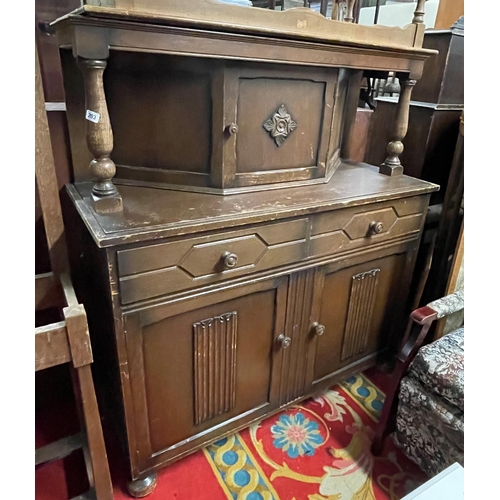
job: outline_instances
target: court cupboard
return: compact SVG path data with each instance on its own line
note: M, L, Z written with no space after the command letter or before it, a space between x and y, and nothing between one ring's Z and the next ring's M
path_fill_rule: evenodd
M422 48L424 2L419 0L413 22L403 29L365 26L329 20L306 8L276 11L228 5L212 0L107 0L90 3L53 23L61 51L75 183L69 185L66 214L74 248L73 268L89 317L101 398L116 418L130 460L130 494L143 497L154 488L156 470L209 443L331 385L342 378L387 359L396 350L429 197L439 186L405 176L399 158L406 129L411 91L432 51ZM393 135L384 164L375 166L349 161L348 154L362 78L384 75L395 70L402 86Z

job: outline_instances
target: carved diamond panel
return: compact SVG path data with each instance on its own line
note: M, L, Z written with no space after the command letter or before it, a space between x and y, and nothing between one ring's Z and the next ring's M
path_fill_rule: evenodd
M370 226L371 222L380 223L382 224L382 230L377 234L382 234L387 233L394 224L398 218L392 207L385 209L357 214L353 216L351 220L347 223L343 229L348 236L352 240L369 236L371 231Z
M194 245L181 262L179 266L194 277L200 277L224 271L223 256L226 252L237 255L237 263L234 268L240 268L246 266L254 265L259 261L263 254L267 252L268 247L258 235L253 234L246 236L202 244Z

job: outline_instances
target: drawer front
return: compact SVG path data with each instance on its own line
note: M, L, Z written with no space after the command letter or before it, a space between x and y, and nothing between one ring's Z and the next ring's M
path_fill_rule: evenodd
M374 245L389 240L419 232L428 202L428 196L419 196L362 207L355 207L347 209L317 214L311 217L311 228L309 250L309 257L318 257L332 255L344 251Z
M126 304L219 281L226 279L299 261L307 257L306 241L308 218L264 225L259 227L216 234L202 237L188 238L171 242L139 248L118 251L117 255L121 297L121 303Z

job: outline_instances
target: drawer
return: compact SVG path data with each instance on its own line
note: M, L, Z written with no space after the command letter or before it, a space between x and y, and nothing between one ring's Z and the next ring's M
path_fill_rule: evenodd
M307 257L306 240L308 225L307 217L293 220L264 225L237 231L229 231L206 236L182 239L154 245L117 251L118 270L121 296L121 303L126 304L196 287L270 268L297 262Z
M411 234L418 234L428 203L428 196L417 196L361 207L356 207L313 215L311 219L311 227L309 251L309 257L319 257L368 246Z

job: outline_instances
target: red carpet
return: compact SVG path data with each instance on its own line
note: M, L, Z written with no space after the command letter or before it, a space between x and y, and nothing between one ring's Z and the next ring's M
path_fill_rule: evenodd
M388 440L383 455L374 458L370 453L371 431L382 407L384 395L372 381L376 379L382 389L384 376L369 372L348 379L317 398L308 400L228 438L223 439L158 473L158 485L148 500L221 500L230 499L263 500L398 500L427 479L417 466L411 462ZM60 462L40 467L36 473L36 500L64 500L68 498L68 491L64 483L65 472ZM116 500L130 500L125 488L127 477L127 465L112 435L107 436L108 454L110 461ZM66 472L66 479L73 480L73 472Z

